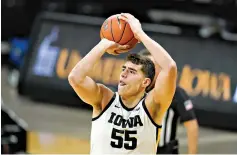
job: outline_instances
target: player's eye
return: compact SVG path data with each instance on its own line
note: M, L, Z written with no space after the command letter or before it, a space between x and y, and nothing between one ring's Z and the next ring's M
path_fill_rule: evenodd
M130 71L131 74L135 74L135 71L131 70Z

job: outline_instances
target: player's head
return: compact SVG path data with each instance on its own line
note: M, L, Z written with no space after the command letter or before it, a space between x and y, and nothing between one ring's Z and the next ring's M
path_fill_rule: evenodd
M155 74L155 67L153 62L148 58L144 56L142 56L138 54L129 54L126 59L126 61L124 65L122 66L122 70L120 76L120 81L118 87L118 91L121 96L132 96L137 94L141 92L141 91L145 91L148 86L150 85L154 78Z
M161 68L155 61L153 57L150 52L146 49L142 49L144 50L141 50L138 54L142 56L148 57L151 61L152 59L152 61L155 65L155 75L153 80L149 87L148 86L147 91L149 91L153 89L154 87L157 76L158 76L161 69Z

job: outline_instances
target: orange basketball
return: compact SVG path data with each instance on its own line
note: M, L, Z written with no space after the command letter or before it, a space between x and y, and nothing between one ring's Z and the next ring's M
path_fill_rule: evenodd
M135 38L133 33L131 29L129 24L126 21L119 19L119 14L115 14L117 15L113 15L106 19L103 24L100 31L100 35L101 39L104 38L108 39L109 40L113 41L121 45L130 45L130 49L134 47L138 42L139 41Z

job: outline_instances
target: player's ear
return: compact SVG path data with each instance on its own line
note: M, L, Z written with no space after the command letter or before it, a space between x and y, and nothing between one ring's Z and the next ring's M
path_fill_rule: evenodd
M144 87L148 87L150 85L151 81L151 79L149 78L145 78L143 81L143 85Z

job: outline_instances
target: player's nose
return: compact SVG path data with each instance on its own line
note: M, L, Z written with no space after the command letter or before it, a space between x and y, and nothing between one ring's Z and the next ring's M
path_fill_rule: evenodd
M127 76L126 70L125 72L124 70L121 74L122 79L123 78L126 78Z

